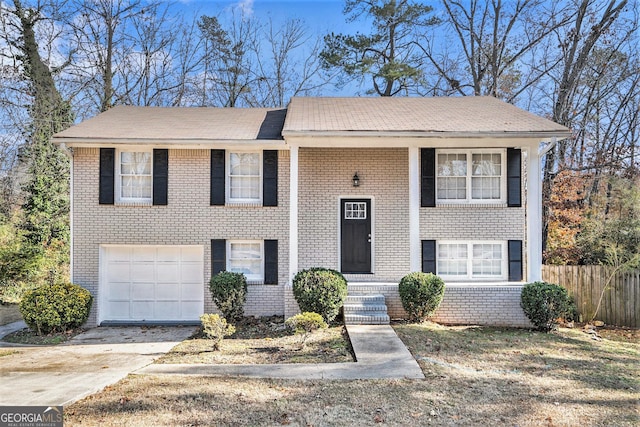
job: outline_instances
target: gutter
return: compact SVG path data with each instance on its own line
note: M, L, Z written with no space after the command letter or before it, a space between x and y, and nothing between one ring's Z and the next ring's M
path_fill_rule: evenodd
M570 132L558 131L513 132L463 132L441 131L311 131L285 130L281 133L286 140L289 137L375 137L379 138L396 137L427 138L532 138L551 139L559 138L563 139L570 136Z

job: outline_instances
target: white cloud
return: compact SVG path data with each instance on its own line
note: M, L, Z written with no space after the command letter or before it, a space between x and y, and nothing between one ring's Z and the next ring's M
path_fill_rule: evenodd
M248 16L252 15L254 11L253 8L254 4L254 0L240 0L239 2L234 5L234 9L242 13L243 15Z

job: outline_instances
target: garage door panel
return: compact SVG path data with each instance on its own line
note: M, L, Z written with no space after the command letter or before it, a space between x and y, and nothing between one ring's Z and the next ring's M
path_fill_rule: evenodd
M157 247L156 261L161 262L177 262L181 257L181 252L180 248L174 247Z
M154 263L143 263L133 262L131 268L131 280L134 282L146 282L155 280L155 270L156 268Z
M163 283L175 283L180 281L180 268L177 262L173 263L158 263L157 268L158 276L158 282Z
M134 246L132 249L132 256L131 260L135 262L155 262L156 256L156 247L150 246Z
M187 248L182 248L181 253L181 258L183 263L188 262L192 262L197 264L201 264L203 262L201 249L197 247L185 247Z
M101 306L104 311L104 316L100 316L102 320L162 321L181 320L197 321L203 312L204 302L204 250L202 246L108 246L103 249L105 258L101 266L101 286L100 297L102 301Z
M155 300L155 283L135 283L131 289L131 300Z
M203 268L202 263L198 264L192 263L184 263L181 269L181 282L185 283L197 283L202 284L204 279L203 274Z
M160 313L165 317L163 320L178 319L182 318L180 314L181 308L181 303L177 301L157 301L156 304L156 310Z
M156 304L154 301L131 301L131 315L134 320L152 320L156 318L154 314L154 308Z
M127 299L127 301L111 301L109 305L109 313L112 319L115 320L130 319L130 303Z
M182 314L181 319L186 320L192 319L199 320L200 315L202 315L202 302L198 301L192 301L194 302L187 301L183 301L181 305L182 307Z
M107 290L111 299L115 301L121 300L125 300L127 301L131 298L130 291L131 286L129 282L110 282Z
M126 282L130 281L130 263L114 262L110 262L108 265L107 274L106 278L108 282Z
M192 300L197 299L197 295L204 293L203 284L201 283L186 283L182 282L182 300Z
M161 283L156 285L156 300L163 300L161 301L172 300L179 301L181 296L181 285L178 283Z

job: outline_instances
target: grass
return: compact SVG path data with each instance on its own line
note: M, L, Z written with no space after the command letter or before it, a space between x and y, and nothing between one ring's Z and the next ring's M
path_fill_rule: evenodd
M68 341L75 336L83 332L83 329L75 329L60 333L53 333L45 335L39 335L27 328L20 330L12 333L1 339L4 341L15 344L38 345L57 345Z
M335 326L316 331L307 338L302 346L301 335L291 335L285 328L283 318L278 316L263 319L247 318L236 326L236 332L230 337L224 339L217 351L213 351L211 340L207 339L200 333L176 346L168 353L160 358L156 363L169 363L258 364L289 363L324 363L353 362L353 357L344 326Z
M515 329L468 327L447 327L427 323L418 325L398 324L393 327L418 360L426 380L305 381L261 379L215 378L192 376L130 376L118 383L65 408L65 425L134 425L138 426L209 425L241 426L288 425L340 426L345 425L397 425L480 426L634 426L640 424L640 348L637 331L612 332L611 339L602 331L602 341L596 341L580 330L561 329L558 333L546 334Z

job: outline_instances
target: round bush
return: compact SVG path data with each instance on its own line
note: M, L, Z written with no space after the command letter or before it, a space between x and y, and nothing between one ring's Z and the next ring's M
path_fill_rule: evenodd
M556 328L558 324L558 319L570 314L572 305L566 289L556 284L552 284L544 282L534 282L524 286L521 295L521 305L526 315L534 326L539 330L547 332Z
M246 277L241 273L222 271L211 278L209 286L212 299L217 308L219 309L226 321L232 323L243 318L244 313L244 305L246 301L247 293L247 286Z
M26 292L19 306L22 317L31 330L40 335L66 331L81 326L88 318L93 299L89 291L77 285L68 283L59 283L61 284L43 285Z
M320 314L327 323L335 319L347 296L347 282L342 274L334 270L322 268L312 268L307 270L303 270L297 273L293 280L293 293L298 305L302 312L312 312Z
M399 292L403 308L408 313L410 321L422 321L433 314L440 304L443 298L445 289L444 281L438 276L431 273L414 272L407 275L402 278L399 284Z

